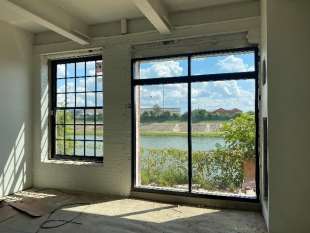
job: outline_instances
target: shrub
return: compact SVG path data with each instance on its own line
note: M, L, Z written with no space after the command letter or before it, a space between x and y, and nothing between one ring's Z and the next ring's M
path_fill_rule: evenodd
M250 159L255 157L255 117L253 113L243 113L223 125L222 129L225 142L225 146L217 146L213 151L196 151L192 152L192 162L193 182L194 188L198 188L206 189L210 191L214 190L236 192L241 188L244 177L243 163L245 159ZM165 187L174 187L177 185L188 185L188 156L186 151L175 149L146 149L142 154L141 181L143 185L151 185ZM197 112L197 118L205 112Z
M201 151L193 152L192 162L193 166L193 184L198 188L202 188L210 190L217 190L234 191L241 187L243 179L243 169L242 156L240 152L228 150L220 147L215 150L210 152ZM141 179L142 185L151 185L165 187L174 187L177 185L187 185L188 181L187 151L172 149L151 149L146 151L147 153L142 156Z

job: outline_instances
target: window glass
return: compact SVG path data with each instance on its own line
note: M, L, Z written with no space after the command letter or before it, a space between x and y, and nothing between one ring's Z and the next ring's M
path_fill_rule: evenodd
M187 84L166 84L162 85L150 85L137 87L136 91L139 97L136 101L137 129L136 142L137 140L136 151L136 160L139 165L137 180L139 186L147 188L163 188L171 190L175 190L184 191L188 190L188 152L187 110Z
M257 90L255 66L256 56L254 50L244 52L234 51L227 53L211 53L204 55L189 55L182 58L168 58L156 60L140 60L133 63L134 75L132 83L134 92L133 98L134 102L134 152L135 166L133 171L135 179L134 184L137 188L183 192L221 196L253 199L257 198L256 168L257 162L257 152L256 137L257 127L256 123L257 107L256 94ZM191 73L187 74L188 66L190 61ZM213 74L217 74L218 80L214 80ZM96 128L96 132L100 130Z
M255 71L255 56L254 52L246 52L244 53L218 54L214 55L205 55L193 56L191 60L191 71L192 75L197 75L218 74L225 73L246 72Z
M56 100L54 108L56 115L53 125L55 134L53 137L54 142L53 150L58 157L85 159L95 159L102 160L103 156L104 125L103 118L103 86L102 60L97 58L85 58L85 60L78 58L75 62L72 58L69 62L63 61L59 61L52 64L57 67L53 85L56 85L53 95Z
M137 67L135 75L135 79L146 79L157 78L176 77L187 76L188 74L188 69L187 58L174 58L172 59L164 59L156 60L144 61L137 63Z

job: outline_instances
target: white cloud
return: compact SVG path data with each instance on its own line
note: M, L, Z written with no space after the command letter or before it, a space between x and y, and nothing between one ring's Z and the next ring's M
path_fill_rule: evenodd
M247 79L242 81L222 81L205 83L197 84L193 84L192 95L192 99L193 109L198 108L203 108L209 110L214 110L218 108L223 108L227 109L238 108L244 111L254 111L255 103L255 96L254 87L250 88L245 88L240 86L240 82L244 83L249 81Z
M141 74L141 78L148 78L167 77L171 77L178 76L182 75L183 71L183 68L181 67L179 62L175 61L160 61L158 62L153 62L150 67L146 68L142 68L141 71L140 76Z
M57 67L57 78L64 78L65 76L65 64L58 64Z
M230 55L226 57L219 61L218 60L217 66L222 70L225 72L239 72L254 71L254 66L250 66L244 62L244 60L234 55Z
M233 108L238 108L244 111L253 111L255 107L255 90L251 80L244 80L240 81L224 81L210 82L192 83L192 108L194 109L198 107L206 109L210 111L220 108L232 109ZM183 112L187 111L187 99L188 89L187 84L170 84L168 85L156 85L140 87L140 93L141 107L152 107L156 104L162 107L163 101L163 92L165 96L164 101L165 107L180 107ZM141 70L141 74L142 78L181 76L183 69L178 62L172 61L167 62L157 62ZM217 65L226 72L247 71L253 69L253 67L244 63L242 59L232 55L219 61Z

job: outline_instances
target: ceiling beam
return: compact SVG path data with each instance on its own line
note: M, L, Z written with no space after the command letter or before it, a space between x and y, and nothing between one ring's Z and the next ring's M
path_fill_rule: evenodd
M86 45L89 44L88 27L85 23L63 11L62 9L50 4L46 1L38 0L26 0L28 1L20 0L0 0L0 4L4 4L18 14L22 15L27 18L27 19L36 23L65 37L82 45Z
M159 32L163 34L167 34L171 33L171 26L168 15L168 12L165 7L160 0L132 0L136 6L144 15L153 25Z

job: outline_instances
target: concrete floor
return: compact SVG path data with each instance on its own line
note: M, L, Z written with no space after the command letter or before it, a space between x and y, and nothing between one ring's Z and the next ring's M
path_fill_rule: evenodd
M27 215L13 210L15 214L11 218L0 220L0 232L9 233L68 233L72 232L77 233L101 233L99 232L118 233L122 232L131 233L135 232L160 233L175 233L179 232L198 233L267 233L261 214L254 212L214 209L172 205L149 201L130 199L123 199L83 194L70 194L53 190L45 190L37 191L31 190L18 193L7 198L8 202L18 199L33 200L38 211L45 213L42 217L33 218ZM40 229L40 225L47 220L66 220L71 222L57 228L45 229ZM52 227L64 223L63 221L56 222L45 223L44 227ZM74 203L81 203L76 205L62 208L50 214L54 210L65 204L72 204Z

